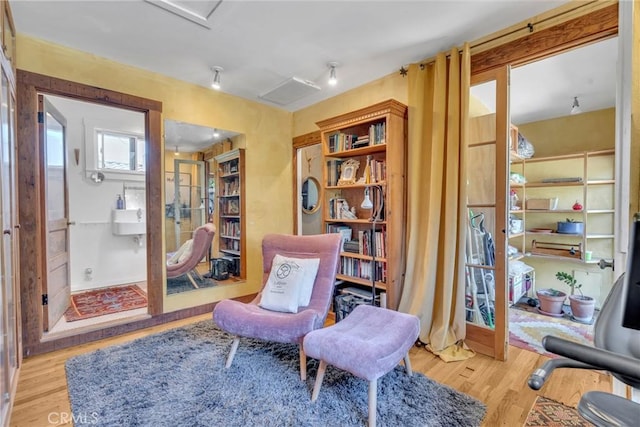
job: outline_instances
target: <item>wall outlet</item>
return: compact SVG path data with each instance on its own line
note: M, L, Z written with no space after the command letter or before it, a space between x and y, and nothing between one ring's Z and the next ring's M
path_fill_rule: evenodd
M84 277L85 281L90 281L94 278L92 276L93 272L92 268L88 267L84 269Z

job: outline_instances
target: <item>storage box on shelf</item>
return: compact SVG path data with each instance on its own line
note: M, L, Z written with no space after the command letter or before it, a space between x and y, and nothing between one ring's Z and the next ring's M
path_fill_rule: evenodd
M355 111L318 122L322 137L324 166L323 189L323 214L324 232L342 232L344 241L338 277L342 281L367 287L375 280L375 287L386 291L389 308L396 308L399 301L398 287L401 283L402 244L405 224L404 200L405 184L406 117L407 107L393 99ZM362 207L365 199L372 202L373 208ZM375 211L380 212L373 221Z
M246 221L244 196L245 182L244 149L235 149L219 155L215 157L218 167L216 192L218 200L218 227L216 235L220 257L225 259L228 264L228 273L237 278L244 279L246 272L246 248L245 239Z

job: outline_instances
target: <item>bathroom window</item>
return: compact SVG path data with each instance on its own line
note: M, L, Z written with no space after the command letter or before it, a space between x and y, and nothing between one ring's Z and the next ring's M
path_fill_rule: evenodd
M141 182L145 180L146 160L146 147L144 113L127 111L115 113L105 114L97 118L93 117L83 118L83 124L85 161L83 166L76 160L75 167L84 167L85 177L95 181L94 177L99 176L104 180L133 181Z
M145 141L137 136L133 135L100 130L96 130L96 136L98 147L98 169L105 170L111 170L141 172L145 172Z

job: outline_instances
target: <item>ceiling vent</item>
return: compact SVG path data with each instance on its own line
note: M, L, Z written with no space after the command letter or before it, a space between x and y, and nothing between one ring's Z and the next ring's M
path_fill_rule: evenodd
M296 77L292 77L271 90L259 96L262 99L280 105L287 105L302 98L315 93L321 89L319 86L310 81L302 79Z
M183 18L211 30L211 26L208 21L211 16L222 2L222 0L201 0L195 1L173 0L145 0L146 2L159 7L175 15Z

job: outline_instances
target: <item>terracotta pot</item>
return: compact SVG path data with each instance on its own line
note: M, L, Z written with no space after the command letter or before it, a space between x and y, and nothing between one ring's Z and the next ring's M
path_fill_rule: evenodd
M569 297L571 310L572 312L573 318L579 322L583 322L588 323L592 320L595 308L595 299L591 297L579 295L571 295Z
M552 292L551 290L547 289L543 289L535 291L539 301L539 311L544 314L555 315L562 315L562 307L567 295L566 293L559 291Z

